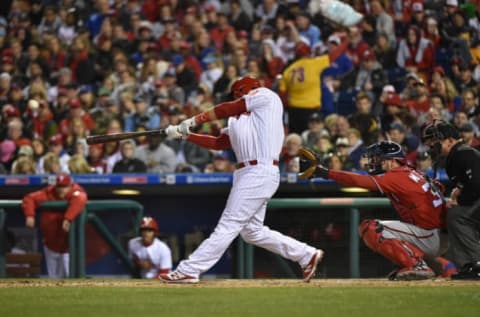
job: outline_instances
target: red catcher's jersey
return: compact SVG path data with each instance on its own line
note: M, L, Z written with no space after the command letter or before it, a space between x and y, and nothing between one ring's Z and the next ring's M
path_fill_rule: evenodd
M408 167L397 167L382 175L360 175L352 173L331 170L328 176L343 185L363 187L372 190L379 191L388 197L399 215L402 221L426 229L445 228L446 206L440 192L431 186L431 185L420 172Z

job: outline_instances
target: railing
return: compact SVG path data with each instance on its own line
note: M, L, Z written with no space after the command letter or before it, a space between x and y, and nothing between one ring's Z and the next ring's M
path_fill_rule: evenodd
M359 208L366 207L387 207L391 206L390 201L386 198L294 198L275 198L270 200L267 206L268 210L281 209L291 209L295 208L312 209L345 209L349 210L350 225L349 228L350 235L349 248L350 259L349 263L350 275L351 278L360 278L359 251L359 237L358 233L359 219ZM244 243L240 236L237 241L237 278L253 278L254 266L254 250L252 245Z

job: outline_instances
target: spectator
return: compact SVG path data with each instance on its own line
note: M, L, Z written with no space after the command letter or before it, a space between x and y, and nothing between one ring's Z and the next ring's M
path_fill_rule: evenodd
M348 150L348 154L351 161L354 169L358 170L362 170L364 168L360 164L361 157L363 156L366 151L366 147L361 137L360 131L354 128L352 128L347 131L348 146L349 144Z
M298 172L299 168L298 156L298 152L302 146L302 140L301 136L295 133L291 133L285 137L284 144L280 157L279 164L279 168L281 172Z
M458 129L460 133L460 135L465 145L469 146L478 150L480 147L480 142L478 138L477 138L475 134L474 127L471 123L465 123Z
M134 157L136 144L133 140L126 140L120 142L120 151L122 159L116 162L113 168L113 173L146 173L147 167L143 161L139 159Z
M310 117L308 123L308 129L304 130L301 135L303 145L308 148L313 148L316 143L321 136L326 135L328 136L329 134L325 127L322 114L317 113L313 113Z
M434 64L434 52L432 43L421 35L421 30L417 27L412 25L408 28L406 39L402 39L399 44L397 52L397 64L401 67L411 72L419 72L424 80L428 80L430 77L430 72Z
M16 150L16 146L14 142L10 140L5 140L1 142L0 143L0 162L7 171L11 171L11 166L14 160L14 155Z
M137 148L135 152L135 157L141 160L146 164L148 173L172 173L175 169L176 162L175 153L173 149L164 143L161 137L155 135L151 135L147 137L148 143Z
M134 99L135 107L135 113L134 113L125 118L125 132L132 132L136 130L137 126L142 125L146 126L147 129L158 129L160 125L160 115L154 107L150 107L145 99L139 96Z
M388 40L389 46L394 47L396 46L396 41L393 18L386 12L384 7L381 1L375 0L370 2L371 9L372 13L376 18L376 24L375 29L377 34L385 34Z
M71 224L82 211L87 201L87 195L81 187L73 181L68 174L58 174L55 179L55 184L29 194L24 197L22 204L23 211L26 218L26 226L29 228L35 228L37 223L35 217L38 206L46 201L57 200L67 200L68 206L64 212L43 210L40 217L39 225L44 246L44 252L49 278L64 278L69 277L69 263L68 234Z
M321 92L319 88L321 83L320 78L321 72L331 64L328 55L310 58L311 51L309 46L303 42L298 42L295 47L295 52L297 60L285 69L279 86L279 90L282 95L288 114L289 126L290 132L297 133L302 133L307 127L308 118L314 113L321 111Z
M19 147L23 145L28 145L32 142L29 138L24 135L23 127L23 123L21 119L19 118L12 118L8 123L7 135L7 139L8 139L14 142L17 147Z
M213 156L212 162L206 165L203 171L203 172L208 173L231 173L235 170L234 165L231 161L230 161L228 152L224 151L217 151Z
M357 129L361 134L361 138L367 145L375 143L377 140L379 135L380 129L378 118L372 113L372 103L370 98L367 93L360 92L356 97L356 111L347 118L351 127Z
M94 172L94 170L88 163L85 158L82 154L75 154L70 157L70 158L68 162L68 166L69 170L72 174L88 174Z
M140 236L129 240L128 245L128 251L129 257L139 271L139 274L141 278L151 279L156 278L159 273L168 273L172 268L172 256L171 251L167 244L155 237L159 234L159 229L157 221L151 217L143 217L140 226Z
M48 152L44 157L40 158L37 166L37 174L52 173L52 172L57 173L61 172L68 173L69 171L68 167L68 163L70 156L64 149L64 143L63 139L61 135L58 134L51 137L48 142L48 149L52 156L57 158L59 161L59 170L53 169L44 169L44 160L46 159ZM47 165L51 166L50 164Z
M104 154L104 145L102 144L94 144L89 146L88 154L87 159L88 164L93 168L97 174L103 174L107 173L107 163L105 162L103 152Z

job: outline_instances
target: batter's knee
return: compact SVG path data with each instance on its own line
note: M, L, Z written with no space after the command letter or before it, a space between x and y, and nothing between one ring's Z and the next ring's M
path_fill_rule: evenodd
M240 235L244 241L248 243L252 243L252 244L261 239L263 235L262 230L262 228L251 228L245 227L240 233Z

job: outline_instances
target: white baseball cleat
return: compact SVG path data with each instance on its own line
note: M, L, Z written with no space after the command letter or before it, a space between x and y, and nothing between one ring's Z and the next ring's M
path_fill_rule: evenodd
M344 26L349 27L353 26L357 24L363 19L363 15L354 10L351 6L338 0L312 0L309 5L310 11L313 13L320 11L322 15L331 20L335 22Z
M315 274L317 266L320 262L324 256L324 252L321 250L316 250L309 262L307 266L303 269L303 281L308 283Z
M435 277L435 273L432 269L425 265L420 264L410 268L403 268L401 269L397 272L394 280L402 281L421 280L431 279Z
M198 278L181 273L177 271L171 271L173 272L159 274L157 278L164 282L165 283L188 284L194 284L199 283L199 278Z

